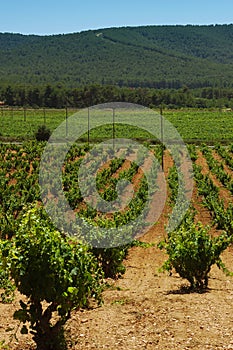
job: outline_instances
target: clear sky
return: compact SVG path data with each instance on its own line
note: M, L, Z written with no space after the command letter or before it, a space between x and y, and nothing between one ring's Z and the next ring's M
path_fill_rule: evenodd
M107 0L60 0L2 0L0 4L0 32L6 32L28 34L38 34L42 35L49 34L68 33L79 32L84 30L111 27L168 24L226 24L233 23L233 0L133 0Z

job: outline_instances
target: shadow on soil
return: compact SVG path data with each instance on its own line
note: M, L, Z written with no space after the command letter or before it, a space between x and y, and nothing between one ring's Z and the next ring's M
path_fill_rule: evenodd
M208 293L212 290L211 289L207 287L208 288L201 288L203 289L197 288L191 288L190 286L182 285L179 289L175 290L171 290L166 292L165 294L168 295L172 295L191 294L196 293L201 294Z

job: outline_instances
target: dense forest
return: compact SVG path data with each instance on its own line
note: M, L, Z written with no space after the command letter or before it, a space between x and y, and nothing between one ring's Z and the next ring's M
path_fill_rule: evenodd
M43 36L0 33L0 101L9 106L56 107L56 108L68 106L83 107L109 101L126 101L151 106L165 105L169 107L233 107L233 24L231 25L215 25L201 26L193 25L128 27L93 30L72 34Z
M200 26L194 25L127 27L92 30L72 34L43 36L0 33L0 74L2 86L12 85L25 86L44 86L48 84L57 85L62 84L70 88L74 88L92 84L111 85L149 88L180 88L186 86L193 88L212 86L232 87L233 83L233 24L229 25L212 25Z
M233 108L233 88L226 88L210 87L194 89L190 89L186 86L178 89L134 88L94 84L83 87L72 88L68 88L60 84L53 86L48 84L44 87L34 87L28 88L13 86L15 85L0 88L0 101L4 102L3 109L7 106L19 106L36 108L41 107L57 108L72 107L82 108L102 103L119 101L140 104L149 107L158 107L177 108L184 107L207 108L215 107L220 108Z

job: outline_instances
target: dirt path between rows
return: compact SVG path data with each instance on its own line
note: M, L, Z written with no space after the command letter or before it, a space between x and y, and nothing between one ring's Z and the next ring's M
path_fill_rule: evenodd
M233 170L230 169L224 160L217 152L218 151L213 151L213 157L221 164L222 162L224 170L224 171L232 177L233 177Z
M201 152L202 151L198 151L198 159L196 162L197 165L201 165L203 175L209 175L210 179L213 181L214 185L218 187L219 189L219 195L221 199L223 199L225 208L226 207L228 207L231 202L232 204L233 197L230 191L223 186L222 184L213 173L210 172L209 167L205 158Z
M180 287L187 283L175 274L171 276L157 272L167 256L155 246L147 249L136 247L132 248L125 262L126 272L122 278L113 283L114 288L104 291L104 306L90 310L78 311L73 312L72 317L66 328L69 341L69 349L75 350L98 349L117 350L149 349L154 350L177 349L181 350L190 349L200 350L207 349L211 350L233 349L233 277L225 276L216 266L210 271L209 290L205 293L187 293ZM12 320L12 314L17 306L19 298L18 295L13 304L5 305L0 303L0 340L9 339L5 330L16 325ZM143 241L158 243L165 234L164 226L167 222L167 217L171 209L166 205L158 223L143 237ZM30 337L19 335L18 341L13 340L10 346L11 350L20 350L33 349ZM201 200L197 195L197 191L194 187L192 201L196 204L199 211L198 220L208 223L211 218L201 204ZM229 248L224 254L223 259L229 269L233 270L233 249ZM165 172L166 176L172 160L167 156L165 160Z

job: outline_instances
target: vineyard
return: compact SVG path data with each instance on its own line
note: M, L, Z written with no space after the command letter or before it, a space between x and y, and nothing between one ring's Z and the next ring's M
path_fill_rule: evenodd
M73 145L67 154L62 170L62 187L66 198L74 214L95 226L111 229L127 226L121 233L127 243L101 249L102 237L94 231L79 232L74 240L61 233L69 230L63 218L63 208L57 203L57 224L64 229L58 232L42 206L39 182L40 162L46 143L31 141L20 144L1 144L0 149L1 168L0 173L1 190L0 197L1 249L0 280L3 289L0 318L0 349L34 349L33 339L39 349L51 349L54 344L45 346L45 332L56 338L56 331L60 326L68 340L66 345L59 343L61 349L138 349L233 349L232 317L233 289L231 274L233 260L231 246L233 230L233 144L209 146L203 143L197 146L190 143L188 150L193 166L194 187L189 208L183 218L182 207L187 205L188 184L184 181L178 182L178 172L186 169L177 169L177 165L183 167L183 156L178 149L175 153L176 166L168 148L163 152L161 145L147 145L148 151L158 159L158 165L145 161L143 150L132 147L119 148L118 158L112 158L111 152L101 152L106 164L99 167L96 177L96 185L101 201L114 202L118 210L104 213L91 207L85 201L77 179L80 166L92 148L87 144ZM130 230L130 222L138 217L144 211L143 224L153 222L152 227L141 237L136 235L142 231L140 219L136 228ZM125 207L119 209L117 199L118 192L117 184L123 179L128 181L123 190L123 198L126 202ZM49 198L56 198L57 179L51 167L51 182L46 194ZM164 205L158 221L154 219L156 213L144 205L152 199L152 206ZM173 213L180 186L182 187L178 211L174 217ZM169 222L180 219L175 231L168 233ZM167 196L163 202L160 192L164 192L163 172L165 177ZM155 188L151 189L147 178L157 179ZM227 127L226 139L232 139L232 127ZM55 275L48 273L49 263L55 270ZM215 138L219 139L223 130L217 129ZM91 239L92 246L82 243L86 238ZM41 307L46 301L48 305L43 314ZM87 177L87 193L91 186ZM191 251L195 253L192 261L189 255ZM11 297L16 287L16 298ZM43 327L46 322L50 325L48 329ZM28 332L33 329L34 339ZM89 173L92 164L87 162ZM116 237L109 237L113 244ZM202 133L202 139L210 139ZM11 256L11 262L6 259L7 255ZM41 249L42 255L38 254L37 249ZM189 139L187 128L184 132ZM57 322L52 317L56 313ZM44 266L40 266L39 262L43 261ZM31 270L29 278L26 272Z
M185 108L176 110L168 109L164 110L163 114L167 120L171 122L181 135L185 142L192 143L203 143L213 144L217 142L226 144L231 142L233 138L233 111L225 112L216 108L212 110L204 109ZM26 109L13 107L7 108L2 107L0 110L0 140L5 141L18 141L31 140L35 139L35 133L39 126L44 124L52 131L63 122L67 122L67 130L69 130L69 117L78 112L78 110L73 108L59 109ZM113 122L111 113L109 113L109 124L98 130L92 129L89 134L87 133L83 135L82 140L84 142L105 139L112 136ZM120 127L116 125L115 132L115 137L126 137L136 139L141 138L148 139L149 135L132 127ZM88 129L88 111L86 108L83 117L83 123ZM119 116L116 112L115 119L116 123ZM89 118L93 118L91 112ZM160 109L154 111L159 113ZM79 113L76 118L80 118Z

